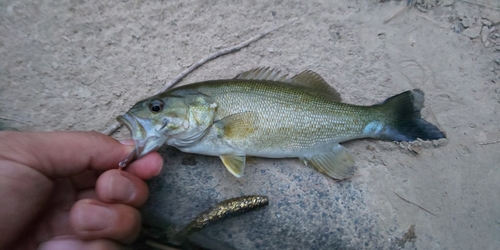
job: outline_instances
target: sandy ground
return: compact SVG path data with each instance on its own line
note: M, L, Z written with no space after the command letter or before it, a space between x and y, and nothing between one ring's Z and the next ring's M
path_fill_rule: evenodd
M150 183L153 194L143 212L183 226L198 213L220 201L240 195L260 194L269 196L270 204L267 208L241 216L206 229L202 234L239 249L398 249L497 249L500 244L500 154L499 131L500 89L499 31L500 15L498 11L461 2L441 1L441 5L422 12L415 8L403 12L385 25L385 20L403 8L406 1L275 1L260 0L250 1L87 1L83 0L53 1L1 0L0 6L0 126L4 129L33 130L102 130L137 101L150 95L191 64L210 53L249 38L262 31L296 17L298 21L237 52L208 63L184 79L183 84L202 80L228 78L251 68L268 66L292 73L308 69L318 72L341 93L344 101L357 104L372 104L405 90L419 87L427 94L423 116L445 130L449 141L404 144L366 140L345 143L356 159L358 174L348 181L336 182L302 165L296 159L278 160L256 159L248 165L243 178L236 179L224 169L218 158L185 154L171 148L162 148L166 166L163 175ZM127 138L128 132L122 128L114 137ZM494 0L483 0L482 4L500 7Z

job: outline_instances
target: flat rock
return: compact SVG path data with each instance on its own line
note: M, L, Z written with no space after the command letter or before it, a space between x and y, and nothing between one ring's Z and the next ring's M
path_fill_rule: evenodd
M482 27L478 26L476 26L474 27L468 28L463 31L462 34L472 39L479 37L481 33Z
M500 12L495 10L485 8L481 10L481 15L483 19L486 19L490 21L495 25L499 24L500 22Z
M446 7L449 6L453 5L455 2L455 0L445 0L442 2L442 6Z

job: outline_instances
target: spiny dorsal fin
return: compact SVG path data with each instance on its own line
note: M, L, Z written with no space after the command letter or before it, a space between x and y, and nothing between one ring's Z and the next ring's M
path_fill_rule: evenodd
M341 102L341 97L339 93L331 86L318 74L310 70L306 70L295 76L291 78L293 84L304 86L314 90L319 93L326 95L332 99L337 102Z
M258 68L254 69L238 74L234 79L258 80L263 80L274 81L285 82L289 81L289 79L286 74L281 74L279 70L273 69L269 67L261 67L263 68Z
M347 149L340 145L337 145L330 151L319 153L310 157L300 157L300 158L304 164L312 167L316 170L333 178L334 179L342 180L350 177L354 174L355 170L354 161L352 156Z
M229 172L234 175L234 176L239 178L243 176L243 172L244 170L246 157L243 155L225 154L227 155L220 155L220 157L224 165Z
M255 131L256 113L252 112L242 112L225 117L218 121L214 122L214 128L216 129L218 137L226 139L235 139L246 138L247 136Z
M311 70L307 70L291 78L289 78L287 74L282 74L278 69L272 69L267 67L253 69L239 74L233 79L258 80L277 81L305 87L330 98L337 102L341 102L341 98L339 93L331 86L319 75Z

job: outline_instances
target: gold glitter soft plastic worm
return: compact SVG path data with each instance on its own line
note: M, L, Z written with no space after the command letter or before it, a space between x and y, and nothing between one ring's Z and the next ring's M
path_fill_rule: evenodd
M255 195L251 196L245 196L229 199L221 202L217 204L212 208L200 214L191 222L172 237L173 243L181 244L187 237L193 233L201 230L212 224L241 214L268 205L270 200L265 196L260 196Z

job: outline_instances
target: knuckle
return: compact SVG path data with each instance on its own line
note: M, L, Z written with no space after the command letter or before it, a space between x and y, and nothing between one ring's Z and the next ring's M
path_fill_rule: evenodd
M83 132L89 139L94 140L102 140L104 135L96 131L86 131L84 132Z

